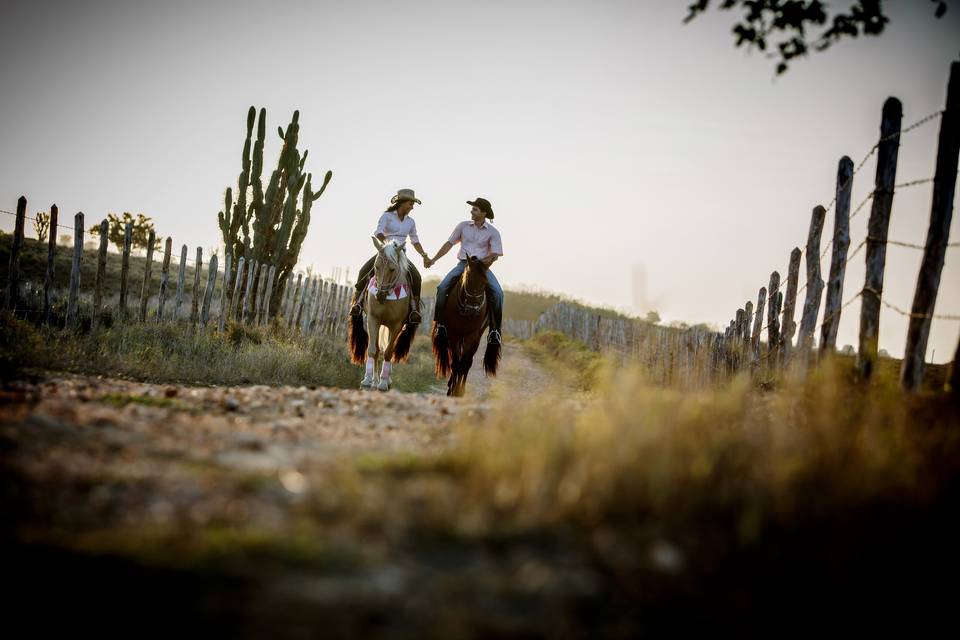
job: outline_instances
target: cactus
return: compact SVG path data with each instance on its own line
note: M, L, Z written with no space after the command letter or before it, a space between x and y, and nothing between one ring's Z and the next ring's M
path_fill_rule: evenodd
M226 249L237 259L241 256L259 263L276 266L277 282L273 290L273 297L280 297L284 284L296 265L309 222L312 205L323 193L332 176L332 171L327 171L321 188L316 192L312 191L312 175L304 172L307 155L306 149L302 155L297 148L299 132L299 111L295 111L286 129L278 126L278 133L283 142L276 168L271 174L265 190L262 181L264 139L266 131L266 111L261 107L257 121L256 141L252 141L256 109L251 106L248 112L246 136L243 149L242 166L237 185L237 199L234 203L232 189L226 189L224 207L218 217ZM275 299L270 308L276 308Z

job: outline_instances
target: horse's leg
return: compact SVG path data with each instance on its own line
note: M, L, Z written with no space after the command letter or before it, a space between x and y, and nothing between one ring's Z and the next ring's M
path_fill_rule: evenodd
M365 374L361 384L361 389L371 389L374 385L374 373L379 347L379 332L380 322L374 317L372 301L368 299L367 329L368 333L367 359L365 365Z
M451 373L448 382L448 387L447 396L457 396L461 378L460 373L461 364L460 366L461 341L454 339L450 346L451 358Z
M464 341L460 363L461 378L458 393L457 395L462 396L465 392L466 381L469 371L472 366L474 357L478 348L480 339L480 333L469 337Z
M383 359L378 388L381 391L388 391L391 387L392 361L393 354L395 347L395 342L401 327L394 323L387 325L388 333L387 345L383 354Z

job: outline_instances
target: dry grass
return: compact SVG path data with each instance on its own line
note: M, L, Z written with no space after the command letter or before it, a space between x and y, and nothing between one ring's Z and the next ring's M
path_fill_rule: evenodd
M325 386L351 388L358 384L363 372L350 363L341 339L323 335L304 338L279 326L253 327L231 323L223 335L211 331L191 331L185 324L115 323L98 330L76 332L36 326L30 322L3 314L0 329L0 362L7 376L15 376L26 367L125 378L150 382L173 382L200 385L227 385L248 384ZM396 388L405 391L426 391L434 382L432 359L427 341L421 338L414 345L409 362L403 365L403 375L396 376Z

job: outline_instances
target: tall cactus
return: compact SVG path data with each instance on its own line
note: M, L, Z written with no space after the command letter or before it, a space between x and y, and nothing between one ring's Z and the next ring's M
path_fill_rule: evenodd
M225 246L236 259L241 256L259 263L275 265L278 282L272 290L275 298L280 296L286 281L296 265L309 222L312 205L323 193L332 176L332 171L327 171L321 188L316 192L312 191L312 175L303 173L308 152L301 154L297 148L299 133L299 111L295 111L286 129L277 127L283 143L276 168L272 173L264 191L262 179L264 142L266 129L266 111L261 107L257 121L257 138L252 142L256 110L251 105L247 118L247 129L242 158L242 167L237 186L237 199L234 204L232 189L226 189L224 208L218 216ZM270 308L275 308L277 300L273 300Z

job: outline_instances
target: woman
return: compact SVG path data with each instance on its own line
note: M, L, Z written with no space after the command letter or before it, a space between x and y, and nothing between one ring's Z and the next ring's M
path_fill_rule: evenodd
M405 244L408 237L416 251L423 257L425 268L427 264L427 253L420 244L416 231L415 221L409 215L415 204L422 204L412 189L401 189L391 199L391 205L380 217L375 234L381 242L394 241ZM358 274L350 314L356 316L362 314L364 294L372 274L376 255L362 266ZM411 305L408 320L409 324L418 324L421 320L420 307L421 285L421 276L411 261L407 261L410 265Z

